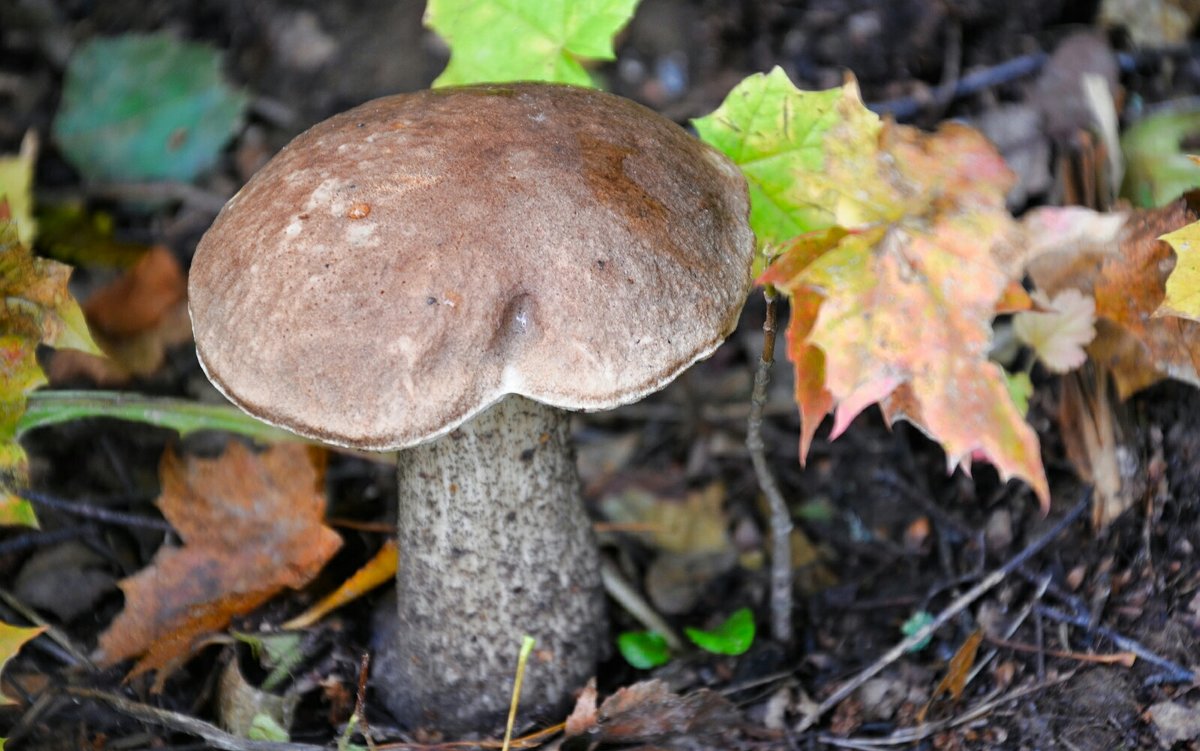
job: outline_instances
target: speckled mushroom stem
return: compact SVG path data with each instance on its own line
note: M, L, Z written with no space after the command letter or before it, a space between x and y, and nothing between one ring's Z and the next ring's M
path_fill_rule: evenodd
M559 712L595 671L605 625L597 549L589 520L583 508L566 413L522 397L510 396L446 436L399 454L397 622L375 656L374 683L394 716L412 727L432 727L448 733L491 732L506 716L522 635L531 634L538 641L526 671L521 704L522 716Z

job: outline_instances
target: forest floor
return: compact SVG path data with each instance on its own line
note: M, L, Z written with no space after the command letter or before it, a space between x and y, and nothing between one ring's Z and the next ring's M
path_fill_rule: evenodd
M614 649L597 676L600 696L649 678L662 678L676 697L709 688L732 712L692 717L678 697L660 726L592 742L663 748L1120 748L1200 747L1200 391L1176 382L1161 382L1112 407L1120 427L1118 452L1136 467L1128 509L1102 531L1087 524L1090 510L938 630L926 648L904 654L807 727L813 708L904 638L903 625L923 613L933 617L1049 530L1086 497L1059 427L1063 378L1036 371L1030 419L1038 433L1053 497L1047 514L1024 484L1002 482L986 464L948 475L940 447L903 423L891 429L870 409L833 442L824 426L802 468L789 362L776 362L763 430L767 459L793 511L796 608L787 644L770 635L768 518L745 446L752 372L762 347L764 304L755 293L736 332L717 353L641 404L574 418L586 498L607 556L674 628L716 625L742 605L754 611L760 632L751 650L737 658L689 652L652 671L635 670ZM199 239L222 204L256 168L306 126L375 96L427 87L446 61L446 48L421 26L422 4L408 0L345 2L138 0L0 0L0 153L14 153L30 128L42 135L35 184L39 203L79 200L108 213L121 240L167 247L185 269ZM1192 51L1135 49L1128 33L1100 27L1100 3L1071 0L963 1L925 0L811 0L807 2L645 0L617 46L617 60L597 69L607 87L683 123L712 111L743 76L781 65L800 88L831 88L853 71L866 99L923 128L956 117L987 126L1012 160L1027 158L1015 209L1061 200L1057 157L1070 149L1049 130L1042 57L1071 34L1090 28L1123 56L1120 77L1127 110L1193 97L1200 91L1200 58ZM144 568L164 539L162 528L132 526L88 511L118 511L155 519L161 458L174 434L132 423L88 419L39 430L26 437L34 487L46 497L71 500L73 510L38 507L41 529L0 531L0 621L22 620L15 603L30 603L73 649L40 638L8 665L6 694L33 702L0 707L0 734L16 749L204 748L193 727L66 691L81 687L213 723L223 665L236 658L253 684L265 675L245 647L217 638L154 692L147 676L122 683L128 663L106 670L87 669L73 653L90 653L123 604L116 582ZM91 194L49 138L70 50L93 36L163 30L222 49L227 77L253 97L248 122L215 170L168 204L146 210L128 195ZM395 480L388 464L334 453L327 472L329 518L341 521L342 550L310 588L282 594L234 624L243 632L270 630L347 577L380 548L394 513ZM296 669L293 742L334 743L353 708L377 592L329 616L308 632L304 663ZM176 339L155 371L118 384L131 392L214 400L189 341ZM956 653L977 632L984 634L971 680L951 697L937 690ZM380 740L435 741L404 735L366 693L367 719ZM84 302L114 274L82 267L72 288ZM96 382L81 370L50 370L53 385L86 389ZM611 637L643 626L611 603ZM981 70L995 76L976 90L949 95L956 83ZM188 440L189 451L219 453L222 437ZM1004 76L1002 65L1033 60L1025 75ZM673 524L669 538L637 529Z

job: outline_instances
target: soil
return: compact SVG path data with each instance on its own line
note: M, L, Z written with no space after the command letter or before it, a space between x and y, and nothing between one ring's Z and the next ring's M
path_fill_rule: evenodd
M1058 425L1059 380L1039 372L1031 419L1041 438L1054 498L1047 515L1020 483L1002 483L988 467L947 475L941 449L902 424L891 430L870 410L834 442L823 428L804 468L797 461L799 422L791 402L788 363L777 363L764 428L768 457L810 554L798 570L792 643L782 645L768 634L767 520L744 444L749 387L762 342L763 302L755 296L726 346L663 392L633 407L575 419L589 505L599 520L607 502L632 488L664 500L719 486L723 518L738 548L738 563L690 577L693 596L668 617L674 627L716 623L740 606L752 607L761 631L753 648L739 659L692 653L653 673L679 692L713 688L735 702L739 720L706 736L680 728L655 742L670 748L814 748L863 742L926 721L955 723L896 748L1168 748L1147 709L1167 700L1198 707L1195 688L1144 655L1126 667L1052 655L1130 651L1133 641L1150 656L1195 671L1200 644L1200 391L1178 383L1160 383L1124 404L1125 450L1136 460L1141 480L1133 506L1102 532L1075 523L1027 565L938 631L928 648L904 656L804 733L794 732L806 711L899 641L903 624L918 610L936 614L987 573L1028 545L1081 499L1085 491L1065 452ZM31 127L43 136L36 181L40 201L82 198L112 214L120 238L168 245L185 265L219 204L266 159L306 126L375 96L426 87L444 65L448 52L420 23L423 4L410 0L206 2L183 0L0 0L0 153L12 153ZM1026 55L1050 51L1072 31L1097 25L1098 0L812 0L805 2L646 0L619 41L616 61L598 68L605 85L682 123L711 111L743 76L780 64L801 88L835 86L852 70L868 102L899 104L909 120L926 127L948 118L979 118L1033 98L1034 76L1014 77L957 99L940 95L938 86ZM88 192L48 138L67 58L74 45L94 36L154 30L209 42L226 52L226 73L254 97L249 123L218 169L198 185L212 201L145 211ZM208 646L154 694L147 679L122 684L123 670L85 670L41 639L10 664L9 671L44 676L24 689L34 708L0 709L0 736L13 735L10 748L204 748L195 737L105 703L68 697L66 687L95 688L209 721L219 664L238 658L252 684L264 677L246 648ZM141 569L164 540L163 532L41 509L41 531L0 531L0 580L7 591L37 558L76 573L39 612L87 652L123 604L114 582ZM25 440L39 492L114 510L153 516L159 458L173 434L129 423L91 419L38 431ZM307 743L334 743L352 707L376 595L348 606L313 631L292 738ZM396 487L387 465L335 454L328 475L329 517L386 524ZM1127 57L1121 75L1128 99L1150 104L1200 93L1200 64L1194 54L1168 52ZM379 532L342 529L345 547L311 588L277 598L236 624L248 632L280 623L354 572L382 542ZM1034 651L985 642L979 653L982 671L956 699L933 690L959 646L978 628L991 635L1036 604L1008 641ZM147 393L212 398L189 344L172 349L163 368L127 388ZM605 550L633 582L644 582L658 553L636 534L605 532ZM597 676L601 696L648 677L613 654ZM378 738L415 740L376 707L367 693L367 717ZM1016 208L1052 199L1052 187L1033 182ZM205 435L185 442L187 450L216 453L225 438ZM641 627L614 605L612 632ZM83 269L75 289L80 298L101 279ZM9 599L0 620L20 619ZM1111 32L1117 50L1128 45L1122 32Z

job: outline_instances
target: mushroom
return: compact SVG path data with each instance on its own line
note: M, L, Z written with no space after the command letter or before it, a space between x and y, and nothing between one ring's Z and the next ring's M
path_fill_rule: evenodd
M399 721L449 732L488 728L506 714L516 653L524 633L538 640L523 683L522 710L554 712L592 675L603 650L604 610L596 547L582 502L565 410L602 410L634 401L661 388L730 334L749 289L754 239L748 227L747 185L738 170L719 153L641 105L607 93L554 84L518 83L432 90L377 99L316 125L286 146L229 201L196 248L188 288L198 358L212 383L240 408L270 423L327 443L367 450L399 450L397 612L376 619L393 624L373 664L373 685Z

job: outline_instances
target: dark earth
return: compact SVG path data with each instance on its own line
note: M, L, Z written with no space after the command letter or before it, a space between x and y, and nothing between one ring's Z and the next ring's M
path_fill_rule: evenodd
M777 363L763 432L769 461L809 548L798 570L792 644L779 644L769 636L767 516L744 444L751 378L762 343L763 302L754 295L737 332L715 356L642 404L576 420L587 498L599 522L606 500L632 488L669 503L720 481L723 511L741 563L691 577L692 598L669 618L674 626L717 623L739 606L752 607L760 630L754 648L737 658L691 653L654 672L679 693L710 687L734 702L738 717L722 728L666 733L645 748L866 748L868 741L916 724L923 707L933 730L890 747L937 748L1107 749L1172 747L1147 710L1171 700L1200 713L1197 689L1149 659L1109 666L1050 654L1122 651L1131 639L1158 659L1195 671L1200 654L1200 391L1165 381L1120 406L1126 451L1139 476L1131 507L1103 532L1077 522L1018 571L939 630L928 648L903 657L803 733L793 731L805 712L903 638L899 627L918 609L934 614L1033 540L1082 499L1085 488L1066 454L1057 420L1061 380L1036 370L1031 420L1038 431L1054 499L1046 516L1021 483L1002 484L988 466L947 476L941 450L907 425L889 430L871 409L833 443L821 431L804 469L797 461L799 422L791 401L789 364ZM185 264L221 203L270 155L310 124L376 96L426 87L445 64L447 51L421 24L421 2L0 0L0 153L13 153L30 127L43 135L36 180L39 201L84 199L114 215L118 238L168 245ZM748 74L781 65L801 88L834 87L852 70L868 102L889 103L910 122L927 127L947 118L976 118L1031 97L1036 74L1013 77L964 96L943 96L937 87L1021 57L1052 50L1078 28L1097 28L1098 3L1061 0L815 0L804 2L646 0L618 42L618 59L598 69L607 86L682 123L714 110L731 87ZM210 43L225 52L227 76L254 97L247 127L194 195L148 212L87 190L48 137L70 50L90 37L154 29ZM66 686L87 686L211 722L218 665L236 654L252 684L264 676L244 647L209 645L155 695L144 677L122 684L123 668L93 673L70 668L59 647L37 641L10 664L7 671L46 675L32 707L0 708L0 732L15 749L208 748L197 737L102 702L67 697ZM39 431L27 437L35 487L49 496L154 517L158 460L173 434L135 424L91 419ZM94 605L44 616L87 652L123 604L113 582L142 568L163 540L163 533L40 508L41 529L0 531L0 580L7 591L30 560L71 545L92 553L62 588L62 598L97 596ZM352 708L375 595L336 612L310 633L309 659L295 675L306 687L291 731L294 742L335 743ZM394 512L394 480L386 464L335 454L328 475L330 518L382 523ZM1125 99L1147 106L1200 92L1200 60L1191 49L1142 50L1123 59ZM345 546L310 590L282 595L235 625L250 632L286 620L359 567L382 541L379 531L342 528ZM984 666L958 699L932 697L952 655L977 627L991 634L1033 601L1040 604L1008 640L1033 651L984 643L977 663ZM172 349L163 368L125 388L151 394L212 398L189 343ZM637 533L603 532L604 549L632 582L646 583L657 554ZM601 696L650 676L613 655L597 676ZM366 695L367 717L378 740L434 741L397 727ZM1055 200L1051 186L1034 184L1017 209ZM206 435L186 442L187 450L215 454L226 438ZM76 275L78 297L107 279L83 268ZM642 627L613 604L612 633ZM1107 37L1117 51L1134 52L1127 34L1112 28ZM4 598L0 620L23 623L10 598ZM1054 620L1050 610L1077 615L1073 626ZM1175 748L1200 748L1200 732Z

